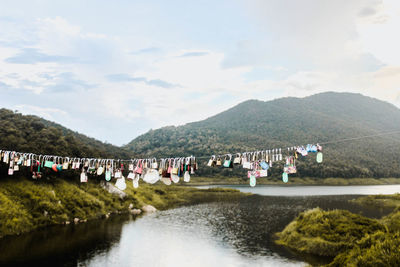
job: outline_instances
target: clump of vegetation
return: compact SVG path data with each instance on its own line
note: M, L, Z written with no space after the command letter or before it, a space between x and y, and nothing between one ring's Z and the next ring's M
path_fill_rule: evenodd
M386 216L381 219L382 223L386 225L388 228L390 232L400 232L400 208L397 208L395 212L393 212L387 216Z
M163 184L151 185L142 183L138 189L134 189L131 183L127 182L126 197L122 199L117 195L109 193L99 185L99 181L93 179L88 183L80 183L76 181L68 181L63 179L50 177L42 180L34 181L18 177L17 179L13 177L0 180L0 237L7 235L19 234L40 227L56 224L63 224L67 222L73 222L76 217L82 221L99 218L112 213L125 213L129 211L129 206L136 208L149 204L161 210L185 204L193 204L212 201L219 201L236 199L246 195L237 190L229 189L215 189L203 190L194 188L162 185Z
M318 208L316 208L302 213L281 232L277 234L278 238L277 243L284 245L301 252L323 256L335 256L341 252L351 249L357 241L362 239L367 234L372 234L378 231L385 231L385 226L374 219L370 219L350 212L342 210L324 211Z
M20 203L16 203L10 199L7 195L0 191L0 233L2 233L0 236L3 235L16 233L20 233L29 229L33 228L32 216Z
M367 235L362 239L350 250L344 252L335 257L334 261L328 265L331 266L400 266L400 232L394 233L379 231L371 235Z
M379 220L371 219L345 211L340 210L328 211L323 211L317 208L302 213L281 232L277 234L278 239L277 243L291 248L298 251L321 256L331 256L333 260L328 266L400 266L400 194L384 195L364 196L352 201L360 204L378 207L393 208L393 212Z
M352 201L354 202L362 205L369 206L377 207L396 208L400 207L400 195L398 192L397 194L389 195L376 195L362 196Z
M377 195L363 196L351 201L362 205L370 207L383 208L390 208L394 210L388 215L384 217L379 220L386 226L391 233L400 232L400 193L390 195Z

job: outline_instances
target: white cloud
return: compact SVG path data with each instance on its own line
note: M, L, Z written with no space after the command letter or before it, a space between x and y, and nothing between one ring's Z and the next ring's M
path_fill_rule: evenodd
M382 7L384 9L381 11L387 19L381 23L375 23L361 22L356 26L359 33L360 39L363 45L363 49L372 54L384 63L392 65L400 65L400 54L398 50L400 46L400 35L398 34L400 25L400 2L396 0L384 0Z
M364 74L361 78L369 85L365 85L365 93L370 96L385 100L394 104L395 104L400 108L400 66L387 66L373 73Z
M397 71L400 61L398 50L400 46L400 38L397 32L400 25L400 3L395 0L364 0L348 1L344 0L334 1L307 0L301 1L255 0L246 2L250 16L255 15L255 24L263 34L257 39L238 42L235 50L229 52L223 62L225 67L249 66L253 67L271 64L284 67L289 70L285 79L274 82L266 80L260 80L256 82L249 82L250 86L280 90L281 95L304 96L323 91L345 91L358 92L391 102L400 106L398 95L400 90Z
M397 50L400 45L397 29L400 24L400 8L396 1L355 0L351 1L306 0L302 1L256 0L242 3L248 7L249 17L257 15L255 20L250 20L259 35L248 39L238 36L231 46L221 49L201 44L176 46L176 39L171 46L167 41L165 47L151 46L152 32L145 36L114 36L102 33L101 28L96 32L92 32L62 17L46 17L8 22L0 21L0 27L5 30L0 33L0 82L10 88L2 95L24 112L37 114L98 138L120 144L129 142L135 136L149 129L172 124L176 125L209 117L247 99L253 98L267 100L284 96L305 96L324 91L347 91L358 92L389 101L400 106L400 69L400 59ZM121 82L112 81L109 76L115 74L128 78ZM254 71L257 78L248 76ZM19 98L12 95L21 92ZM128 77L141 78L139 81Z
M55 116L53 115L59 115L66 116L68 113L62 110L55 108L48 108L32 105L27 105L23 104L21 105L17 105L15 106L15 110L17 110L23 114L34 114L43 118L53 121L55 120Z

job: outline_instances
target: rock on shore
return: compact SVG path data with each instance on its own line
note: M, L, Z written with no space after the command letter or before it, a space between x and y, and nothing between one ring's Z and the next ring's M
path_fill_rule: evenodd
M142 207L142 211L146 213L152 213L157 211L157 210L154 206L150 205L145 205Z

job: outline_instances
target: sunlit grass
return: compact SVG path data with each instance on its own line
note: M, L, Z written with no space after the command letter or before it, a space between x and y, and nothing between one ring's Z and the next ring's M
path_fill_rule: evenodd
M179 186L167 186L162 184L150 185L141 182L139 189L134 189L131 182L127 181L126 197L122 199L115 195L109 193L101 187L98 180L92 180L88 183L79 183L75 181L67 181L59 178L55 179L33 181L28 179L18 178L8 178L0 181L0 236L18 234L32 230L36 228L54 224L63 224L68 221L73 222L75 217L81 220L88 220L102 217L112 213L124 213L129 211L129 205L139 209L144 205L149 204L161 210L181 205L215 201L223 201L242 197L247 195L233 189L211 189L205 190Z
M318 208L306 211L302 213L281 232L277 234L277 243L283 245L300 252L323 256L330 256L333 260L328 266L400 266L400 194L390 195L364 196L353 201L362 205L374 206L378 208L379 205L394 209L392 213L380 219L370 219L363 216L342 210L324 211Z

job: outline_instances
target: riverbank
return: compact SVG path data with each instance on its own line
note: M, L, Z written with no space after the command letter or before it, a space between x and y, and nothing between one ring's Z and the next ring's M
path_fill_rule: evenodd
M394 195L381 195L360 197L352 201L361 205L372 206L378 208L384 207L393 209L392 213L380 219L372 219L347 211L341 210L325 211L318 208L306 211L302 213L281 232L277 234L277 238L276 243L287 247L300 253L304 253L327 257L331 257L332 261L327 266L400 266L400 233L400 194Z
M87 183L79 183L58 178L54 179L50 178L34 181L30 179L5 177L0 180L0 237L19 234L31 231L37 228L58 224L81 223L94 219L106 218L112 214L130 213L138 212L146 205L151 205L160 210L172 208L179 206L207 202L232 200L248 195L232 189L200 189L172 185L168 186L162 184L152 185L141 183L139 188L134 189L131 182L127 181L126 197L122 198L116 194L112 194L100 186L100 181L91 181Z
M400 178L335 178L312 178L308 177L303 178L297 177L289 177L288 183L285 183L279 178L264 177L266 178L257 178L257 185L383 185L400 184ZM248 185L250 181L246 178L240 177L195 177L187 186L216 185Z

